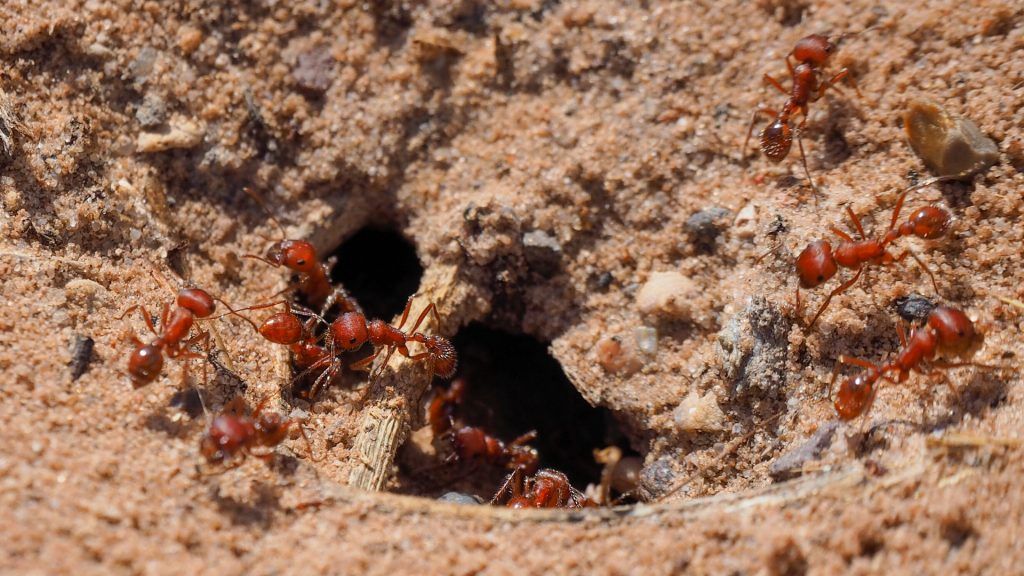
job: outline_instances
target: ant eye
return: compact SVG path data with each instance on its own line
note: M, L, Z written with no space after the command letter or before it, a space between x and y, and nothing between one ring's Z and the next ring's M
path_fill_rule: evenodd
M305 259L300 259L295 263L299 266L303 266L306 262Z
M353 337L349 339L351 344L355 344L357 342L357 338Z

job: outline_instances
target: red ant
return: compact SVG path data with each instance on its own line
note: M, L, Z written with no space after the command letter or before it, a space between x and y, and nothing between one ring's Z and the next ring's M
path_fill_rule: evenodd
M457 367L457 354L451 342L444 337L433 335L426 335L416 332L428 314L432 315L436 326L440 326L440 321L435 304L431 303L423 310L408 334L401 329L407 321L414 297L410 297L406 305L397 328L379 319L367 320L361 312L347 312L341 315L330 324L328 342L342 351L356 351L369 341L375 349L374 353L352 365L352 369L364 369L370 365L380 353L382 349L386 349L387 353L378 373L383 370L391 356L396 350L402 355L414 361L426 360L430 373L446 379L453 375ZM425 351L418 354L411 354L406 346L410 342L416 342L424 346Z
M522 468L516 468L508 476L491 501L492 504L500 504L503 500L507 507L520 509L527 508L565 508L575 509L597 505L571 485L564 473L551 469L541 469L530 477Z
M307 304L314 309L319 309L323 312L331 308L339 299L343 299L347 310L360 310L359 306L350 298L343 288L331 286L328 265L320 262L315 248L310 242L303 240L284 239L286 235L283 226L259 197L247 187L243 191L256 201L279 230L282 238L269 247L265 257L249 254L243 256L262 261L276 268L283 266L297 273L299 277L298 291L304 296Z
M917 187L912 187L901 194L895 206L889 227L884 235L878 238L868 239L856 214L847 205L846 210L861 239L856 240L834 226L829 228L844 241L833 248L827 240L819 240L811 243L797 256L796 265L801 287L808 289L813 288L825 282L835 275L839 267L856 269L856 274L831 292L808 325L812 327L834 297L846 291L859 279L867 264L889 264L902 261L909 253L931 279L937 293L938 288L932 273L917 256L908 250L895 257L887 249L888 245L901 237L913 235L923 239L934 239L942 237L948 228L953 216L947 211L937 206L925 206L914 211L906 221L897 228L896 224L907 193ZM799 308L799 286L796 299Z
M143 305L134 305L125 310L118 318L120 320L135 310L139 310L148 328L157 338L146 345L133 334L132 339L136 347L129 359L128 370L134 387L139 388L153 382L159 375L163 366L163 353L172 358L204 358L204 355L187 350L189 346L199 344L209 352L209 332L201 331L193 337L187 338L196 318L208 318L215 311L215 301L221 302L231 310L227 303L198 288L187 288L177 292L176 305L173 309L165 302L159 324L163 332L158 332L149 313Z
M487 433L480 427L464 426L450 432L453 451L447 462L479 460L492 465L501 466L511 470L523 470L527 475L536 471L540 460L537 451L526 443L536 439L537 435L536 431L530 431L516 438L507 444L498 438Z
M834 402L835 409L842 420L851 420L868 411L877 390L875 384L881 377L897 383L906 381L912 371L924 373L920 366L924 361L933 361L938 351L960 355L967 353L978 340L972 321L960 310L944 306L936 306L928 315L925 325L913 329L908 339L901 324L897 327L902 347L892 360L881 365L844 355L840 355L833 373L830 389L833 385L841 364L853 364L866 370L843 381L840 386ZM934 362L937 367L948 368L971 366L991 368L982 364ZM891 371L897 374L895 381L888 375Z
M776 117L760 134L760 147L763 154L775 163L782 161L789 153L793 138L793 131L790 125L791 119L798 114L804 115L795 131L806 176L813 190L817 193L818 189L810 175L802 142L802 133L807 122L809 104L820 99L829 87L838 88L837 83L849 76L849 69L843 68L824 83L819 80L822 70L837 47L825 36L813 34L798 40L793 49L786 57L787 68L793 85L788 92L780 82L767 73L762 78L788 97L779 112L761 105L754 111L743 149L744 154L759 113ZM796 59L797 65L793 66L790 57ZM859 90L853 85L859 96Z
M437 390L432 398L427 411L427 418L435 438L451 430L456 408L463 403L466 387L466 380L460 377L452 381L447 389Z
M219 464L239 456L235 464L222 472L240 465L248 455L267 460L273 457L273 452L257 453L252 450L259 447L274 448L284 441L291 426L296 425L308 446L310 460L321 461L313 457L311 443L303 428L296 420L286 418L277 413L264 413L263 409L269 401L269 397L263 399L250 416L240 415L246 405L241 397L236 397L211 422L209 430L202 438L200 444L200 452L210 464Z

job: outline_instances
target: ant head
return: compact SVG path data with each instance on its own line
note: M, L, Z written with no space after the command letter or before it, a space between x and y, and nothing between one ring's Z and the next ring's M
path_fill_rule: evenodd
M282 240L268 247L266 259L277 266L284 266L296 272L308 274L312 272L318 264L315 247L309 242L301 240Z
M979 339L973 323L967 315L960 310L945 306L936 306L928 316L928 326L935 331L940 346L945 350L955 353L962 353L968 351Z
M197 317L204 318L213 314L215 310L215 302L212 296L204 290L197 288L188 288L182 290L178 293L176 301L178 306L188 309Z
M214 418L207 435L202 439L200 449L210 462L222 460L238 451L254 436L255 432L253 425L248 419L228 414L220 414Z
M840 418L846 422L858 417L866 411L872 402L874 394L873 384L882 375L877 368L869 368L869 369L853 377L843 381L836 396L834 406Z
M761 149L765 156L774 162L779 162L787 156L790 150L792 142L792 131L787 122L780 119L776 119L763 130L760 135Z
M820 66L824 65L837 47L827 39L824 35L812 34L798 41L795 45L792 53L794 58L800 62L805 62Z
M924 239L933 239L942 237L946 232L952 220L952 216L948 211L936 206L925 206L914 211L909 218L909 222L912 226L914 235Z
M288 345L296 343L302 339L303 333L303 326L299 318L290 312L280 312L268 318L258 329L259 333L266 339L271 342L277 344Z
M141 346L135 349L130 357L128 370L134 388L139 388L150 383L158 377L162 369L163 363L163 357L160 348L154 345L150 344Z
M260 415L255 424L255 428L260 445L269 447L276 446L282 442L285 438L289 427L290 421L279 414L275 413L266 413Z
M334 345L343 350L348 351L357 350L369 339L366 320L364 315L357 312L348 312L338 317L330 326L330 335Z
M838 267L833 255L832 248L829 242L824 240L819 240L811 243L798 255L796 262L796 267L799 275L801 288L813 288L830 279L837 272Z

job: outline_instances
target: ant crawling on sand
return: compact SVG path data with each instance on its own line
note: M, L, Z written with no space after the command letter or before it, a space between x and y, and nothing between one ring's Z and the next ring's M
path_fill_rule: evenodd
M908 340L902 325L897 326L902 347L891 360L881 365L844 355L838 357L830 385L830 393L840 366L844 364L850 364L861 367L864 371L843 381L836 395L834 406L840 418L849 421L868 411L877 391L876 383L882 378L895 382L905 382L912 371L926 373L921 366L923 362L930 362L937 368L945 369L968 366L984 368L998 368L970 362L952 363L934 360L938 352L961 356L969 355L980 340L972 322L962 310L940 305L932 309L923 325L912 329ZM895 380L889 376L890 372L896 374ZM947 384L956 392L947 379Z
M529 475L521 468L516 468L507 477L491 501L495 505L503 504L510 508L564 508L575 509L597 505L572 486L564 473L551 469L540 469L533 475Z
M934 276L919 258L908 249L898 256L894 256L887 249L889 245L899 238L912 235L929 240L944 236L952 220L952 215L944 209L933 205L926 206L916 209L905 222L896 227L906 194L920 185L908 189L901 194L894 208L890 224L885 234L877 238L867 238L859 219L847 205L846 210L858 233L861 240L856 240L834 226L829 229L843 240L834 248L827 240L818 240L809 244L796 258L796 268L800 281L796 296L797 306L799 310L799 288L813 288L829 280L842 267L856 270L854 276L831 291L807 327L812 327L834 297L844 292L857 282L868 264L889 264L902 261L907 255L911 255L922 269L928 274L937 293L938 289Z
M797 41L793 49L786 57L787 68L792 82L791 90L787 91L780 82L768 74L764 74L763 79L788 97L779 111L760 105L754 111L743 148L743 156L759 114L767 114L776 118L760 132L760 150L771 161L777 163L787 157L791 147L794 131L790 124L793 117L799 114L803 116L795 131L804 170L811 188L818 194L818 189L810 175L802 142L802 133L807 122L809 104L820 99L828 88L838 88L837 83L849 77L849 69L843 68L825 82L820 81L820 74L837 47L826 36L812 34ZM859 96L857 86L850 82ZM791 57L798 63L794 68Z
M206 331L200 331L189 339L189 333L197 318L206 318L212 315L215 310L215 302L219 301L231 310L227 303L198 288L187 288L179 291L176 298L176 306L172 309L168 303L164 304L159 323L162 333L156 329L151 316L143 305L134 305L125 310L117 319L121 319L138 309L149 330L157 337L148 344L143 343L133 334L131 338L136 346L129 359L128 370L133 386L138 389L152 382L159 376L163 366L163 354L171 358L205 358L206 355L193 352L188 349L191 345L200 345L209 353L210 334Z
M276 268L285 267L299 275L298 292L302 295L309 306L324 313L328 310L340 299L344 301L343 310L362 311L357 303L349 297L344 288L332 286L329 276L329 266L319 261L316 249L309 241L304 240L286 239L286 234L283 226L259 197L247 187L243 191L256 201L279 230L282 238L268 248L265 257L247 253L244 257L259 260Z
M291 426L295 425L306 442L310 459L314 461L322 460L313 457L312 446L303 428L296 420L287 418L273 412L263 412L270 397L263 398L249 417L244 415L245 403L241 397L235 397L212 421L209 429L200 442L200 452L209 464L220 464L237 457L236 463L220 472L229 470L240 465L248 455L267 460L273 457L273 452L261 453L253 452L257 448L274 448L284 441Z

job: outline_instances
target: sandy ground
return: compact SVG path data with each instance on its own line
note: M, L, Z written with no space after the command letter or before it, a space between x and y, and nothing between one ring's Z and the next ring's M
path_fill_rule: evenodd
M1018 441L1024 413L1019 374L1023 312L996 297L1023 299L1021 210L1024 161L1024 10L1015 2L880 3L767 0L752 2L310 2L9 1L0 6L0 102L12 144L0 147L1 418L0 487L0 570L6 573L275 573L524 573L653 574L1014 573L1024 561L1024 463ZM284 287L288 276L242 255L261 252L279 233L242 187L263 194L292 237L310 237L325 254L367 225L395 229L411 241L425 271L418 292L438 303L447 337L473 321L544 341L585 401L608 410L629 447L644 458L639 506L577 513L518 513L387 493L439 493L410 481L399 446L423 424L419 408L427 380L420 367L397 359L361 404L366 378L349 374L316 403L289 400L287 359L236 318L204 323L236 379L220 370L204 386L198 363L190 375L213 410L238 393L304 419L321 462L310 461L301 438L289 439L270 464L255 459L213 476L196 449L207 419L181 407L182 363L170 361L155 384L133 391L125 371L132 333L145 334L139 316L117 319L131 303L156 311L187 281L240 304L260 301ZM930 185L909 195L908 208L938 202L957 216L951 233L940 241L906 241L937 276L942 301L966 310L986 337L974 360L1011 368L949 370L954 392L935 374L882 388L868 417L839 426L826 396L835 357L843 353L879 361L898 347L893 299L916 291L936 299L931 282L912 265L878 269L837 299L811 331L795 322L793 257L807 242L848 226L844 206L861 215L868 231L884 228L900 190L929 174L904 140L900 117L909 98L925 96L974 121L999 145L1000 162L970 182ZM824 192L817 202L804 181L797 151L777 166L742 146L753 108L782 102L761 75L785 76L784 55L808 33L843 34L830 68L849 67L861 94L832 92L812 106L805 142L810 169ZM642 313L636 303L642 287L657 272L680 272L686 279L680 313ZM795 480L772 479L772 465L825 429L835 433ZM722 414L694 430L681 429L675 410L691 392ZM79 380L70 377L71 346L80 334L95 339L94 357ZM694 232L693 214L717 208L717 234ZM615 336L627 349L612 370L601 339ZM633 350L640 328L656 330L655 349ZM826 292L803 293L812 311Z

